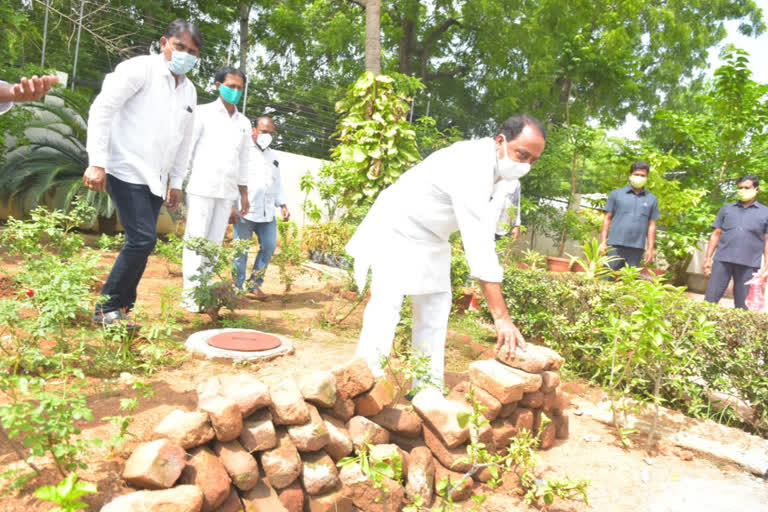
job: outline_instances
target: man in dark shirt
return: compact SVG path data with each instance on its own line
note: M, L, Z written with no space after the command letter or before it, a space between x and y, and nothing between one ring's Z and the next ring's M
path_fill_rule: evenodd
M655 243L656 222L660 217L657 197L645 189L650 167L649 162L637 161L630 167L629 184L610 193L604 209L605 215L602 227L600 242L604 251L608 245L612 246L610 254L618 257L609 264L613 270L618 270L626 265L639 266L642 260L646 266L653 260Z
M738 202L727 204L720 209L712 226L714 228L708 243L705 262L703 266L704 273L710 277L704 299L715 304L721 299L732 277L734 281L734 307L746 309L745 301L748 290L745 284L758 271L762 277L767 272L764 265L761 271L761 257L768 263L768 208L755 200L759 187L759 177L752 175L748 175L739 179L737 183Z

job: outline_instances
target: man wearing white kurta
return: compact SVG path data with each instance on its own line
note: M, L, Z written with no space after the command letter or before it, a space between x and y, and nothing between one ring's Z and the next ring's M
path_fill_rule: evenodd
M232 207L239 198L242 205L241 213L248 211L248 165L250 142L250 123L247 118L238 112L236 105L242 97L245 79L241 70L231 67L223 67L216 72L215 83L220 97L214 102L198 107L191 142L192 146L190 158L190 177L187 187L187 216L185 238L203 237L220 244L224 237ZM201 255L186 247L183 252L183 295L185 308L193 312L198 310L192 298L192 291L199 285L198 277L210 262L204 262Z
M248 291L252 297L261 300L266 299L266 295L261 289L266 269L277 246L277 233L275 209L279 207L284 221L289 219L290 213L283 199L280 171L276 153L269 148L275 134L275 124L269 116L262 116L256 120L252 134L254 143L250 150L248 191L250 203L250 209L238 218L233 218L234 225L233 230L235 238L250 240L255 232L259 242L259 250L254 261L252 272L248 280ZM235 268L235 283L238 288L243 288L247 269L247 252L236 257L233 263Z
M500 209L505 199L519 184L518 179L527 173L543 151L545 144L545 131L537 120L529 116L516 116L505 121L494 138L460 142L436 152L401 176L397 182L381 193L347 246L347 251L354 259L355 278L360 291L364 287L369 267L372 271L371 298L366 308L356 355L365 359L375 376L383 376L382 359L389 357L403 298L409 294L413 305L412 346L430 358L429 378L413 385L424 386L443 383L444 345L451 300L449 235L460 230L472 277L479 280L497 331L498 350L512 352L525 342L508 314L501 292L502 270L495 251L494 233Z
M188 158L197 96L194 85L185 76L197 62L203 39L197 27L179 18L169 25L164 36L160 38L161 54L134 57L119 64L114 71L106 76L100 93L91 106L88 123L87 146L89 165L82 178L86 188L109 193L125 231L126 241L101 291L104 301L97 304L93 321L103 325L122 323L133 326L127 315L136 302L137 288L157 239L156 226L160 209L167 195L167 208L173 211L181 201L181 187Z

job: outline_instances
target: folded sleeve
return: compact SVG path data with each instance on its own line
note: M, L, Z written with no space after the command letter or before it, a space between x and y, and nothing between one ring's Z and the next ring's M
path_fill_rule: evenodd
M605 206L603 210L604 212L615 214L616 204L615 191L612 191L609 195Z
M722 207L718 212L714 221L712 225L713 228L718 229L722 229L724 225L725 219L725 208L727 207Z
M147 59L135 58L120 63L112 73L107 74L104 80L101 91L92 104L89 112L86 148L88 154L90 166L107 167L108 149L113 119L128 100L141 90L147 80L148 64Z

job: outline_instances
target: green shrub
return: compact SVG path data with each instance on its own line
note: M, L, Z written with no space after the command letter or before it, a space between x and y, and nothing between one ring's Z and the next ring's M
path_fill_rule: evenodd
M691 355L680 364L679 353L669 355L667 377L660 393L668 406L679 408L696 417L708 416L721 421L739 423L737 417L729 411L717 413L705 396L704 388L721 391L735 390L754 407L755 413L743 426L764 436L768 435L768 367L765 363L768 358L768 314L723 307L693 300L678 291L664 294L666 311L675 311L659 320L667 331L676 334L675 350ZM637 302L624 298L642 296L641 283L631 279L621 282L609 282L590 279L575 273L556 274L510 268L505 272L503 290L511 316L527 340L549 346L560 352L570 370L601 385L609 385L612 365L610 355L614 341L611 318L630 321L632 314L643 309ZM653 395L653 383L643 377L632 381L632 392L649 398ZM690 329L683 322L700 325L711 321L712 330Z

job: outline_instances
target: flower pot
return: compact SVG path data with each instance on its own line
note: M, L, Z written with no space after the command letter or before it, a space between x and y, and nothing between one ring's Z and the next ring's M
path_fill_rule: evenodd
M571 268L571 271L574 272L586 272L586 269L578 262L574 262Z
M528 264L527 264L523 262L518 262L517 264L517 268L526 270L531 268L530 267Z
M649 277L656 276L660 276L666 273L666 270L658 268L650 267L643 267L641 270L641 275L643 275Z
M462 296L454 298L453 302L455 310L458 314L463 314L467 310L468 310L473 303L476 305L475 298L475 290L469 287L466 287L461 289Z
M552 272L569 272L571 265L570 259L551 256L547 256L547 269Z

